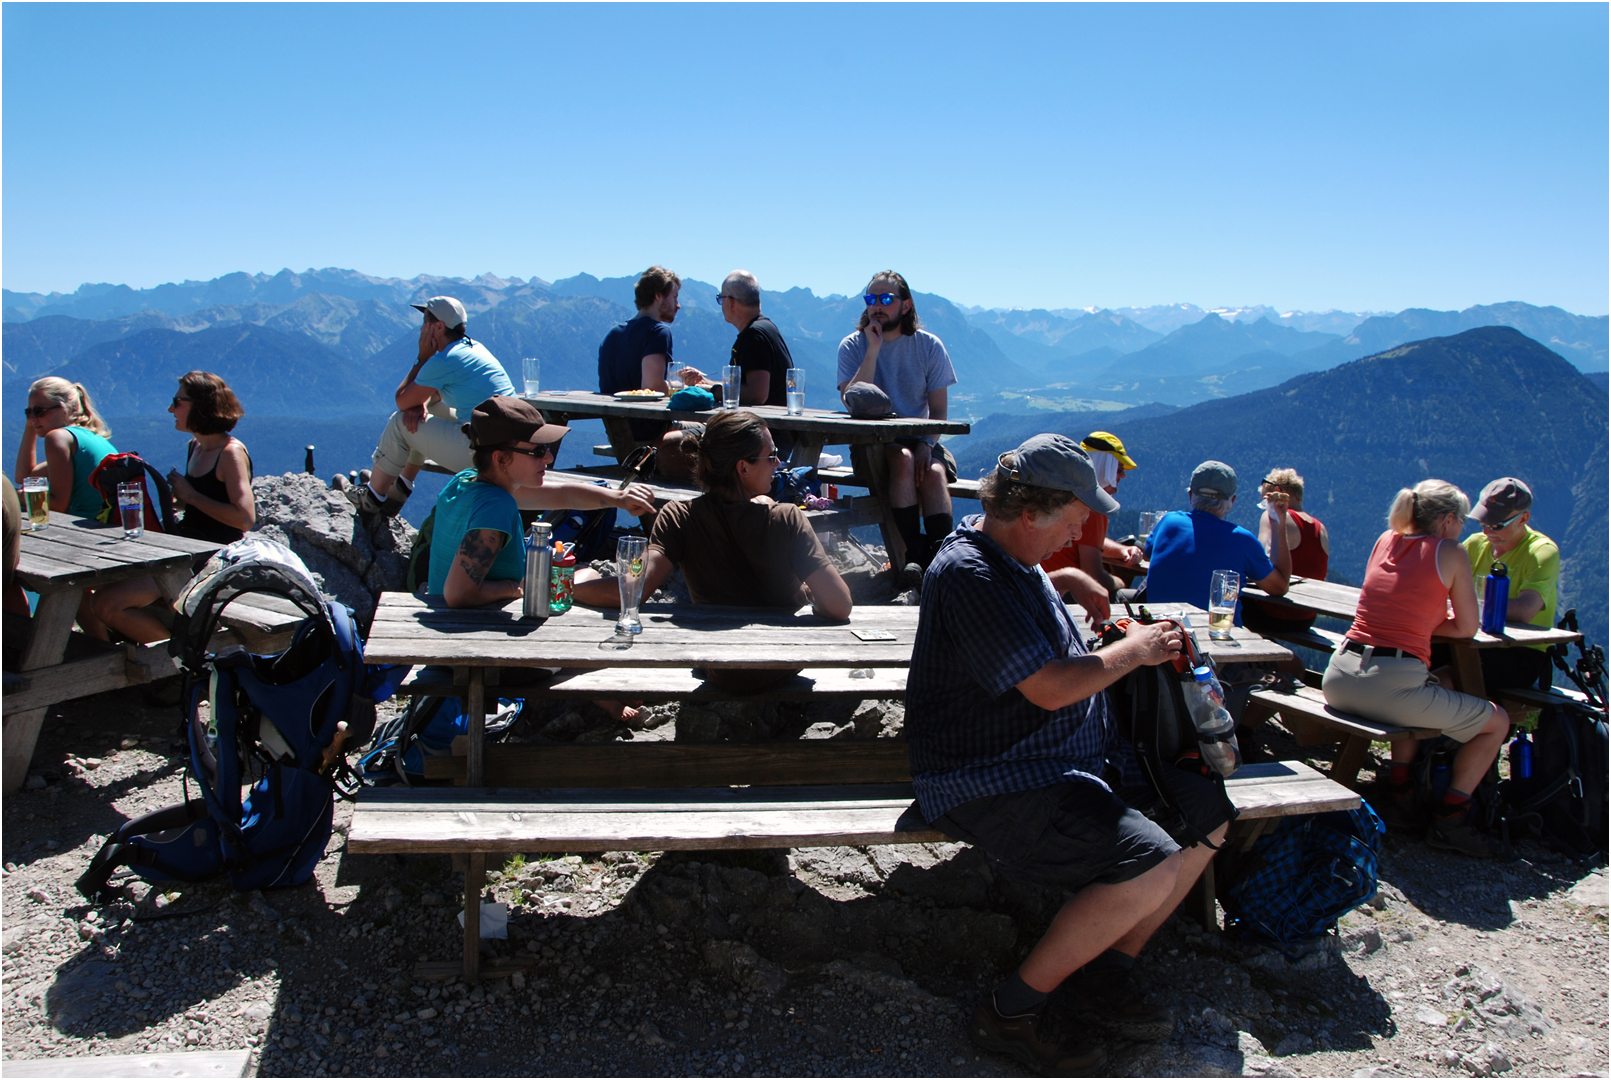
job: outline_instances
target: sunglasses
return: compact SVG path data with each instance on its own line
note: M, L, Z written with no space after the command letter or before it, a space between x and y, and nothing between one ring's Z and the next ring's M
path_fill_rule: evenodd
M536 444L530 449L511 446L504 446L499 448L513 453L528 456L540 460L546 457L557 457L558 442Z
M1481 529L1485 532L1491 532L1496 533L1505 530L1517 521L1523 514L1519 513L1509 519L1501 523L1495 524L1482 524Z
M43 417L58 408L63 408L62 403L56 403L48 406L30 407L25 407L24 411L25 417L37 419Z
M169 407L175 408L182 403L191 403L193 399L178 396L174 396L171 400L171 406Z
M889 306L897 302L900 298L898 294L890 293L884 293L880 294L870 294L864 295L864 301L867 306L871 307L875 305Z
M774 463L779 463L781 460L779 453L775 450L766 455L764 459ZM753 464L757 463L763 459L760 455L755 458L745 459Z

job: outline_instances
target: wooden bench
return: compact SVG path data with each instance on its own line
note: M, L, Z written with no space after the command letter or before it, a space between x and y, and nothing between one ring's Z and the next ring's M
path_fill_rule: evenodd
M1436 736L1441 732L1379 723L1341 712L1328 705L1321 691L1316 687L1301 685L1293 689L1256 688L1251 693L1243 723L1252 726L1275 714L1292 732L1301 746L1335 741L1341 744L1330 774L1332 780L1352 787L1372 742L1406 736L1422 739Z
M866 496L841 502L826 510L802 510L816 532L839 531L879 523L881 513L876 498ZM585 483L601 480L618 483L627 475L621 465L607 466L581 466L562 471L550 471L548 476L555 480ZM671 483L659 478L652 477L641 481L653 490L657 509L669 502L688 502L704 494L697 486Z
M484 887L487 855L547 852L726 850L946 842L949 838L928 826L915 806L904 739L816 740L745 745L654 743L575 746L488 747L486 777L518 778L527 788L370 788L360 792L346 840L349 854L432 853L465 856L465 922L463 962L422 962L414 971L418 978L502 977L531 963L509 960L482 970L479 949L480 896ZM1238 836L1248 845L1269 821L1283 816L1357 807L1360 797L1297 761L1244 766L1226 787L1240 814ZM1212 876L1204 875L1208 918L1212 920Z
M486 685L510 696L535 696L588 700L598 698L639 700L649 702L678 701L810 701L824 698L904 700L908 670L903 668L868 668L869 677L852 677L848 668L808 668L788 680L753 695L738 695L715 688L686 670L667 668L614 669L564 670L547 681L504 686L489 680ZM396 693L402 695L462 697L468 693L468 672L447 677L438 671L419 667L402 681Z
M856 478L853 468L848 465L817 469L817 477L821 482L851 486L866 487L866 483ZM948 484L948 490L953 497L978 500L980 481L960 478Z
M1340 646L1345 636L1341 633L1316 627L1294 627L1290 629L1265 631L1264 636L1278 639L1290 644L1294 644L1314 650L1324 655L1330 655Z

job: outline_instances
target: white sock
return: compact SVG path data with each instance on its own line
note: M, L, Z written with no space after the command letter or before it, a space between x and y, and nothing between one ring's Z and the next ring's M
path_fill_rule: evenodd
M372 481L367 485L371 493L375 497L377 501L383 502L386 500L387 496L380 494L374 487Z

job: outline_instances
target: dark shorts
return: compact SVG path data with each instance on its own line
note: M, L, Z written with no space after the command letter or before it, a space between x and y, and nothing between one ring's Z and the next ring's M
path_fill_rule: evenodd
M1180 850L1183 845L1143 812L1157 809L1157 795L1149 788L1124 788L1113 794L1093 783L1072 781L1047 787L972 800L949 811L932 824L946 834L980 848L994 867L1011 878L1076 892L1092 884L1116 884L1138 877ZM1213 780L1173 768L1165 773L1167 785L1192 825L1207 835L1228 821L1231 815Z

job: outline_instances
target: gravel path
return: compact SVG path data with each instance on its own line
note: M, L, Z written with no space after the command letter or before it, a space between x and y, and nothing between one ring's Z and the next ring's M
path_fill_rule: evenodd
M132 882L114 904L86 905L71 885L104 838L122 820L181 798L173 709L149 706L138 688L67 703L52 712L36 753L30 790L4 800L3 946L0 951L4 1056L22 1058L252 1047L258 1075L1019 1075L1012 1063L974 1052L962 1027L979 995L1034 942L1058 899L1000 881L961 845L752 853L726 858L618 854L512 862L491 876L492 898L511 906L510 939L485 943L489 954L533 958L530 975L472 986L414 981L414 962L458 955L457 880L445 858L346 857L338 836L308 887L240 896L217 884L164 893ZM1483 865L1394 837L1386 844L1379 897L1296 962L1172 918L1143 957L1139 974L1183 1019L1175 1038L1156 1047L1109 1043L1113 1075L1603 1075L1607 1073L1607 877L1526 843L1519 862ZM704 712L687 723L848 737L898 728L898 709L822 709L753 716ZM634 735L568 709L522 722L524 732L594 740ZM659 709L635 737L669 737L678 722ZM191 916L147 921L151 916L195 909Z

